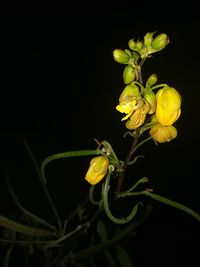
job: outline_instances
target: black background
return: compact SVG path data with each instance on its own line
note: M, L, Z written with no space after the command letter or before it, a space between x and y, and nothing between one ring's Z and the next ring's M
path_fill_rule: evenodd
M146 157L138 163L135 173L139 176L149 176L151 185L157 193L170 198L200 212L199 177L199 99L200 95L199 82L200 73L199 64L199 47L200 41L199 18L191 13L182 15L147 13L129 14L125 12L115 12L107 15L41 16L1 16L1 52L0 57L1 71L0 122L1 172L1 197L0 212L6 215L14 214L16 210L5 183L6 172L23 204L37 213L48 217L49 211L36 177L35 171L22 139L26 139L38 162L50 154L65 151L97 148L94 139L110 141L119 156L124 159L130 144L130 137L124 138L125 127L121 121L121 115L115 109L119 95L123 89L122 74L122 66L113 61L112 52L115 48L127 49L127 43L130 38L142 39L146 32L155 31L168 33L170 40L169 45L146 62L143 68L143 78L156 71L160 83L166 83L176 88L182 94L182 114L176 124L178 131L178 137L169 143L156 146L153 142L147 143L140 152ZM156 203L151 217L140 228L136 237L130 243L130 251L136 266L144 266L149 262L155 266L178 266L186 263L190 266L194 266L199 257L199 223L192 217L163 204ZM89 158L60 160L48 167L48 186L59 211L63 217L87 194L88 186L84 180Z

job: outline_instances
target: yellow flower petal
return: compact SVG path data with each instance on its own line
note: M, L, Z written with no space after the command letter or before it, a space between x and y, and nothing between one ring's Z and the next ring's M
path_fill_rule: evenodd
M157 105L155 114L158 121L159 122L163 125L168 126L172 125L179 117L181 113L181 97L178 91L172 87L166 86L158 91L156 95Z
M169 126L163 126L162 124L158 123L151 127L150 132L149 132L152 137L156 142L163 143L168 142L177 137L177 131L175 127L171 125Z
M108 170L109 164L109 159L106 157L101 155L94 158L90 161L90 165L85 177L85 181L86 180L92 185L94 185L100 182L105 176Z

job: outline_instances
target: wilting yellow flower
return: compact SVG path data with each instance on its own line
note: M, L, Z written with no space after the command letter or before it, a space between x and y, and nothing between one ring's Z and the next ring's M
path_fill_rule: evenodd
M102 155L94 158L90 161L90 165L85 177L85 181L86 179L90 184L94 185L98 183L103 179L106 174L108 170L109 164L109 159L106 157Z
M116 106L116 108L119 112L127 114L122 120L126 120L127 119L132 115L133 111L139 107L140 105L140 101L141 97L139 89L135 84L130 84L126 86L122 92L119 98L119 105Z
M159 122L163 125L165 126L169 126L173 124L179 117L181 113L181 96L177 90L171 87L167 86L158 91L156 95L157 105L155 114L158 121Z
M168 142L177 137L177 131L175 127L171 125L169 126L163 126L162 124L158 123L151 127L150 132L149 132L152 137L156 142L163 143Z
M136 129L137 128L143 124L145 120L146 116L150 109L150 104L149 106L148 102L143 99L140 100L140 105L141 105L139 109L134 110L130 118L126 123L126 128L130 130Z

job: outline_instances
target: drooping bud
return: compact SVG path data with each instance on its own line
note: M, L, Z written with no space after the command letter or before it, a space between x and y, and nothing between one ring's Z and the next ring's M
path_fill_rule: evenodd
M159 51L165 48L169 42L169 37L166 35L168 34L162 33L160 34L154 38L152 42L151 47L154 50Z
M134 81L136 77L136 73L135 70L132 65L128 65L124 68L123 75L123 80L125 84L128 84Z
M127 64L129 61L130 57L124 50L120 49L115 49L113 52L113 56L115 61L122 64Z
M94 158L90 161L90 165L85 177L85 181L86 180L92 185L94 185L100 182L105 176L108 170L109 164L109 159L105 156L101 155Z

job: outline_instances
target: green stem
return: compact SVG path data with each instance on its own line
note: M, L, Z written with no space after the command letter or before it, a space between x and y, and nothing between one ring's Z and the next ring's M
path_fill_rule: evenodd
M53 154L47 157L42 161L41 168L41 174L44 182L46 183L45 171L44 173L44 171L47 164L54 160L67 158L70 157L84 156L95 155L102 154L102 151L97 149L98 150L89 150L71 151L65 152Z
M98 201L94 199L94 193L95 185L91 185L89 191L89 198L90 202L94 205L100 205L100 200Z
M127 156L126 161L125 159L124 163L122 167L122 171L119 174L118 180L117 184L116 193L119 193L121 190L126 169L131 158L136 149L137 145L140 135L140 128L137 128L135 134L133 141L133 142Z
M144 86L142 85L143 84L137 81L134 81L133 83L139 86L142 92L144 91Z
M134 190L136 188L141 184L145 183L149 181L147 177L143 177L137 181L133 186L126 191L126 192L130 192Z
M105 184L102 185L102 194L103 204L105 212L110 220L117 224L124 224L130 222L135 216L137 212L139 204L141 204L142 203L137 203L133 208L129 215L127 217L121 218L117 218L114 216L113 215L110 210L108 200L108 194L110 178L111 174L113 170L114 169L110 168L106 178L106 180Z
M184 205L169 199L159 195L152 193L148 190L145 190L145 195L150 197L158 201L166 204L170 206L174 207L183 211L189 214L195 218L200 222L200 214L199 214L193 210L188 207Z
M151 88L152 90L162 87L168 86L169 85L162 83L164 84L159 84L152 87Z
M152 139L152 136L149 136L149 137L145 139L139 143L135 146L135 150L133 151L135 151L142 145L148 141Z
M145 190L137 192L123 192L118 194L117 196L120 197L132 196L141 195L145 195L151 198L168 205L181 210L187 213L195 218L200 222L200 214L199 214L195 211L186 206L175 201L169 199L165 197L161 196L157 194L152 193L148 188L147 190Z
M139 158L143 158L145 157L141 155L137 155L139 156L136 156L133 160L128 162L128 165L132 165L136 163L136 162Z

